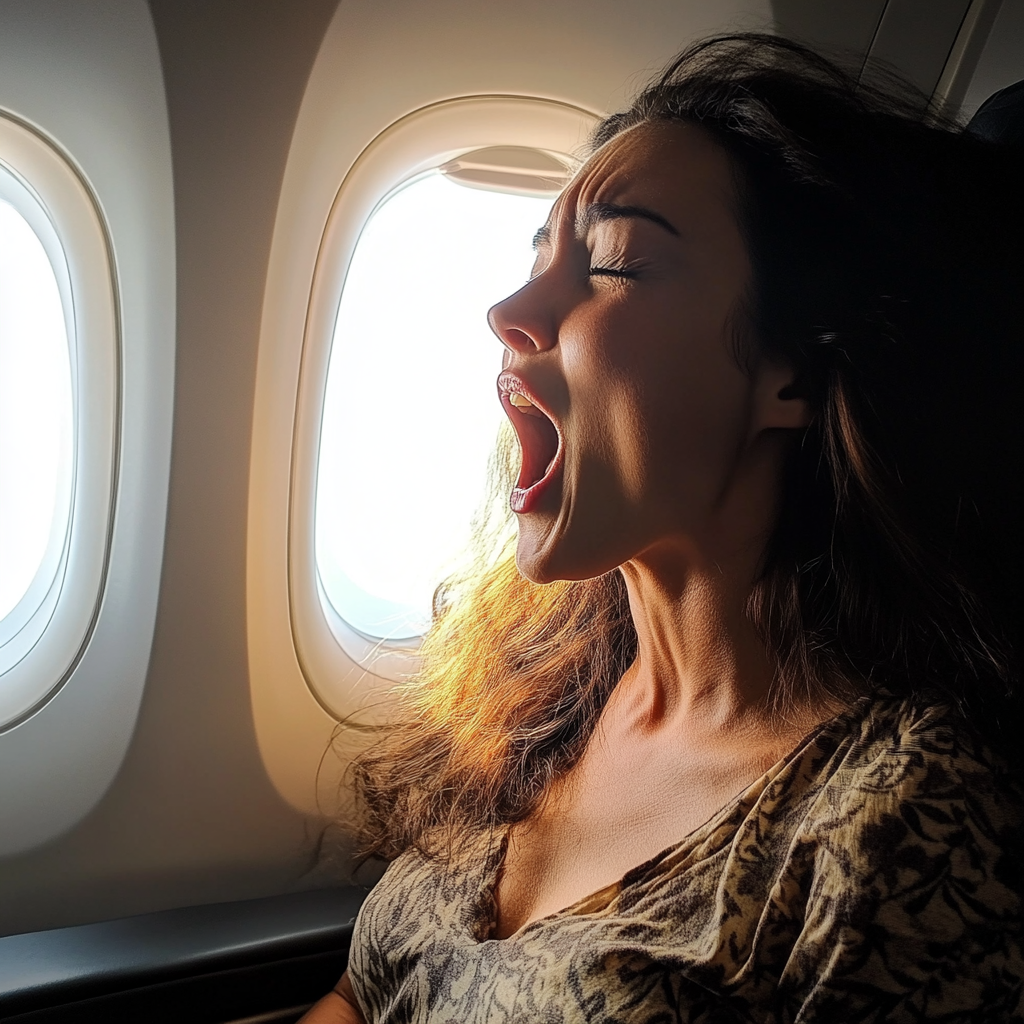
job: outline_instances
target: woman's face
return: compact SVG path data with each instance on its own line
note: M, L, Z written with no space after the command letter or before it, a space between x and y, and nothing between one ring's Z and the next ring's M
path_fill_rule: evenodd
M490 311L491 326L507 349L498 391L523 449L522 471L510 501L519 518L518 568L535 582L594 577L669 541L698 552L715 543L745 470L752 441L762 428L760 373L742 371L734 356L734 336L751 269L735 213L737 202L728 156L699 129L682 123L639 125L600 148L561 196L537 238L537 259L530 282Z

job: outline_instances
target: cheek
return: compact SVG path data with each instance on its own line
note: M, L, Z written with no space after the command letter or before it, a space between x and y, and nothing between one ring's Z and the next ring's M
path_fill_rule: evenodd
M677 388L661 390L657 399L648 403L650 493L668 502L668 506L695 523L711 512L730 487L747 449L752 419L752 386L740 372L703 375L695 371L693 375L680 381Z
M719 307L675 291L628 295L596 305L571 325L572 344L562 344L563 372L568 386L572 436L586 441L584 455L606 465L613 464L627 501L639 500L650 488L664 489L664 481L688 478L687 487L705 489L693 475L700 474L712 489L745 440L748 429L752 386L733 356L728 316Z
M657 367L645 364L647 356L638 342L650 333L650 327L627 309L612 307L573 325L572 344L562 344L562 369L568 388L568 428L570 439L577 441L577 464L585 462L606 466L618 465L617 475L635 476L633 470L639 470L647 432L644 420L646 378L658 375ZM622 481L632 492L636 479Z
M634 390L652 371L651 358L657 354L648 341L658 328L658 317L653 317L638 303L607 297L601 303L595 302L567 323L560 343L562 367L570 392L570 399L575 403L607 401L619 388Z
M748 438L754 386L735 361L727 317L720 315L689 315L692 309L667 304L661 310L653 305L631 325L632 332L619 334L628 341L609 353L605 369L614 397L611 403L620 456L632 456L637 463L632 472L632 487L660 487L663 479L700 491L718 488Z

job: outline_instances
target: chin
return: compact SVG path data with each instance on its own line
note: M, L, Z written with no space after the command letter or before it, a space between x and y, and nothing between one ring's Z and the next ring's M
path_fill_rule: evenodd
M525 578L536 584L542 585L554 582L561 578L558 574L554 564L558 560L550 558L550 553L541 550L530 540L528 528L520 524L516 553L516 564L519 571Z
M540 524L531 522L532 517L520 517L516 556L516 565L522 575L535 584L544 585L559 581L575 582L599 577L616 568L628 559L611 550L612 545L604 545L591 538L588 543L575 542L570 536L554 536Z

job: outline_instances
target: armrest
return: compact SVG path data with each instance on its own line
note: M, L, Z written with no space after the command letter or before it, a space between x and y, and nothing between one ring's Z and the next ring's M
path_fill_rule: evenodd
M354 919L367 889L348 887L290 894L262 899L184 908L97 923L0 938L0 1019L8 1021L14 1013L29 1020L119 1019L118 1005L123 1004L127 1020L144 1011L146 1020L175 1019L223 1021L245 1013L260 1012L311 1002L323 994L321 974L330 988L344 968Z

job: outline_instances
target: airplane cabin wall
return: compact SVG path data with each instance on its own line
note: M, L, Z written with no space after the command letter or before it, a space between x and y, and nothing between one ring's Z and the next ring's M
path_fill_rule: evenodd
M70 833L26 854L0 861L0 935L196 903L243 898L298 887L311 859L308 823L277 797L261 765L253 737L245 638L245 527L253 385L263 283L280 182L305 82L336 0L279 3L220 0L157 0L151 7L163 69L171 138L177 253L177 360L170 490L163 571L151 662L135 734L120 773L101 803Z

